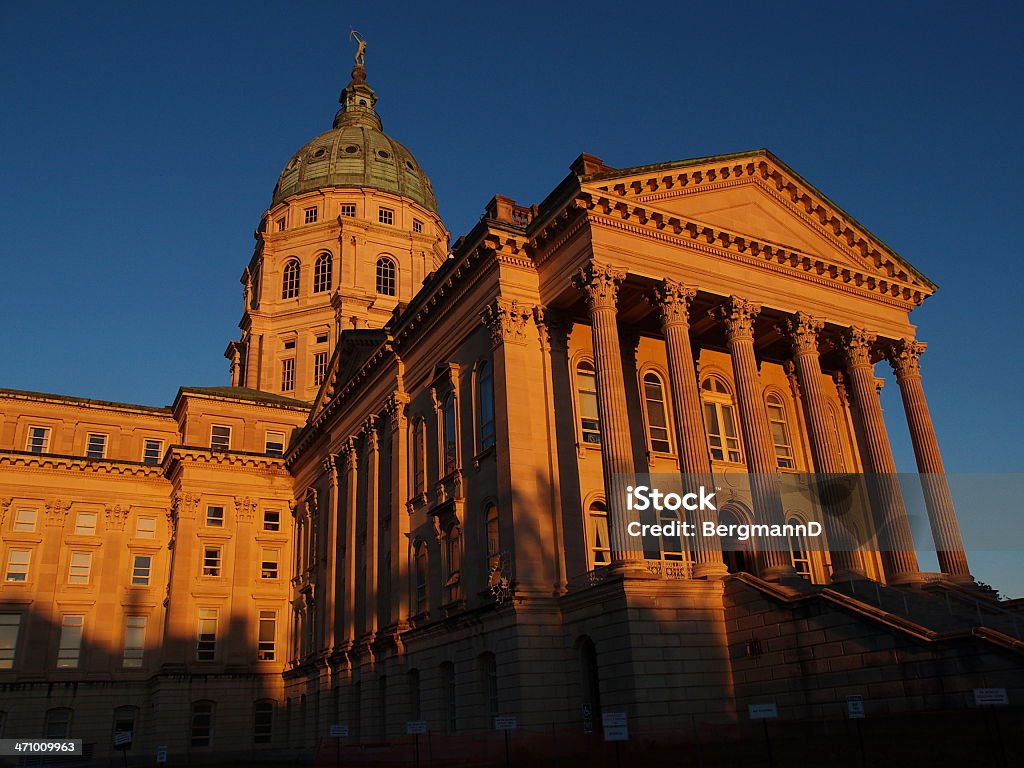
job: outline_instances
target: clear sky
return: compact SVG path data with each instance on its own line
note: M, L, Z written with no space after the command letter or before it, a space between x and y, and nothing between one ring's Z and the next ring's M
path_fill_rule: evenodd
M1021 258L1023 89L1022 12L1018 3L883 3L803 4L646 2L406 4L392 2L30 3L5 1L0 29L0 223L2 386L160 405L171 402L179 385L227 384L226 345L242 312L239 276L252 252L252 235L281 168L298 147L329 126L351 67L350 26L369 40L367 67L386 131L413 151L434 181L443 216L454 236L468 231L495 192L536 203L564 176L572 159L585 150L618 167L768 147L941 286L914 316L931 347L924 359L925 384L949 472L1022 472ZM1024 538L1018 521L1001 552L973 557L974 572L1013 595L1024 595ZM1020 519L1020 495L1009 495L1009 509L962 502L959 511L966 536ZM893 382L882 395L901 470L915 469L897 392Z

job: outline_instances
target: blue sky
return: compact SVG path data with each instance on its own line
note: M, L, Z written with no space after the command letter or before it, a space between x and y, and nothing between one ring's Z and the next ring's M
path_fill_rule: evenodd
M454 235L468 231L495 192L536 203L564 176L572 159L585 150L617 167L768 147L937 283L941 291L913 315L931 348L924 359L925 384L949 472L1020 472L1024 467L1021 435L1021 317L1015 294L1024 277L1018 223L1024 219L1019 142L1022 119L1022 12L1018 5L854 3L840 6L760 3L403 4L298 2L271 3L4 3L0 42L0 165L3 358L2 386L153 404L171 402L178 386L226 383L228 365L221 355L241 315L240 272L252 253L252 234L283 164L300 145L329 126L352 63L347 31L354 26L369 40L367 67L386 130L413 151L432 177L444 217ZM975 572L1013 594L1024 594L1020 527L1010 551L974 559ZM894 382L883 395L900 469L915 469ZM1008 510L960 507L964 530L1000 525Z

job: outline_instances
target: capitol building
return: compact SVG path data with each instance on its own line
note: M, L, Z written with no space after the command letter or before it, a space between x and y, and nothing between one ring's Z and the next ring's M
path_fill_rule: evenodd
M954 509L927 400L927 353L910 316L937 286L767 149L618 169L587 153L573 160L563 181L527 204L495 194L472 230L452 241L427 174L410 150L384 132L365 66L357 62L331 125L288 158L259 221L252 257L239 262L244 300L238 338L226 342L229 380L181 388L165 408L3 388L0 397L0 738L78 737L95 760L120 765L113 734L131 731L130 762L148 766L165 746L172 765L215 763L227 755L333 760L409 748L408 722L425 722L439 766L462 748L491 749L496 717L515 718L518 755L569 755L602 745L601 713L625 712L632 745L650 752L699 742L731 755L750 737L749 705L774 703L779 731L816 737L844 727L848 697L862 695L869 717L903 725L973 709L975 688L1006 688L1012 703L1024 697L1024 651L1015 610L975 584L961 539L971 511ZM642 521L785 527L785 540L630 535L624 482L637 475L717 488L717 506ZM885 421L906 418L933 541L914 542ZM892 366L904 408L883 417L878 392L881 366ZM934 544L941 572L922 573L915 550ZM835 484L811 477L846 479L847 502L835 510Z

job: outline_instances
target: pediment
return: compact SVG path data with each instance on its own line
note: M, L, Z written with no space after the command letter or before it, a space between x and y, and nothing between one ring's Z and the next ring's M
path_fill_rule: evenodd
M330 361L326 377L314 402L311 414L313 420L329 404L336 394L341 392L360 370L364 364L388 337L386 331L373 329L361 329L343 331Z
M935 288L933 283L856 221L767 151L600 173L584 179L581 187L593 196L607 196L603 208L640 209L642 218L677 222L682 226L726 234L730 240L752 241L793 252L798 257L826 264L833 270L868 276L883 281L895 281L929 295Z

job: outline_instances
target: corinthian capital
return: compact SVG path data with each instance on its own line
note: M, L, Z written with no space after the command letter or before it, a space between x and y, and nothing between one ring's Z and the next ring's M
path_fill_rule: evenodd
M689 325L689 309L697 290L680 282L666 279L654 289L653 294L647 297L648 301L654 306L663 326L676 325L676 324Z
M782 329L789 338L795 356L818 353L818 339L823 326L822 321L804 312L797 312L791 319L787 320Z
M371 415L366 418L362 425L361 434L363 438L364 448L368 454L375 452L379 449L379 441L378 432L379 420L375 415Z
M619 287L626 276L626 270L597 262L591 261L572 278L574 286L585 293L588 304L591 309L604 308L615 309Z
M498 297L485 309L481 316L482 322L490 329L494 346L504 343L526 344L526 327L531 315L531 308L516 301Z
M852 326L842 333L843 350L848 363L851 367L871 366L870 353L878 336L860 327Z
M927 344L911 339L904 338L896 341L886 347L885 352L887 358L891 365L894 372L899 379L920 375L919 359L926 349Z
M742 338L753 339L754 322L761 309L761 305L736 296L730 296L723 304L709 312L710 316L725 323L727 336L730 341Z

